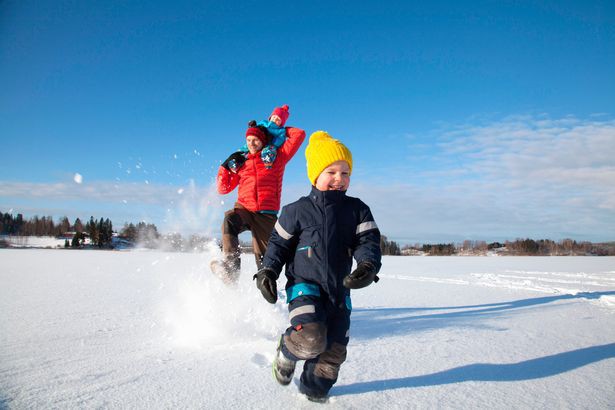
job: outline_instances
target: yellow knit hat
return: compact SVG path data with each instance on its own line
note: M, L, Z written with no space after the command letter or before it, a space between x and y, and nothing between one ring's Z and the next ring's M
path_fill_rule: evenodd
M342 159L347 162L351 173L353 164L352 159L352 155L349 149L340 141L331 137L326 131L317 131L310 135L309 143L306 149L305 153L307 165L307 174L310 181L314 186L317 179L323 170L331 164Z

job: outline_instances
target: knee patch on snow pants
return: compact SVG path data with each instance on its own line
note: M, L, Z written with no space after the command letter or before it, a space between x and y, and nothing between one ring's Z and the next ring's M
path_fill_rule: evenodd
M326 379L337 380L337 379L341 364L345 361L347 354L346 346L339 343L333 343L330 349L321 354L314 368L314 375Z
M314 358L324 352L326 348L327 338L327 328L323 322L313 322L304 324L297 328L293 328L290 333L284 336L284 343L289 352L293 355L302 360Z

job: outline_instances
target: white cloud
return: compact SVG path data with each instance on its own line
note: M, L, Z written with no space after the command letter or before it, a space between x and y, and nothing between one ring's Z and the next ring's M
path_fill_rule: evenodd
M0 196L35 199L40 198L59 200L88 200L110 202L120 202L124 200L150 204L160 204L168 202L176 195L177 187L148 184L144 185L135 183L131 183L94 181L88 184L48 183L16 182L0 181Z
M67 215L71 218L95 216L109 217L117 224L142 221L155 222L163 232L174 231L185 233L215 234L219 229L224 210L214 185L200 187L190 180L185 186L161 185L150 183L137 183L94 181L87 184L14 182L0 181L0 206L17 209L21 213L29 214L50 215L57 217Z
M425 162L424 171L417 171L417 156L411 159L412 168L397 167L396 174L401 176L395 184L362 185L359 178L350 189L367 202L378 215L383 232L391 237L406 238L412 241L430 237L442 240L460 238L486 239L513 238L520 236L560 238L570 236L580 239L615 240L615 121L583 120L572 117L553 119L546 117L518 116L479 125L473 124L440 131L432 136L436 148L426 154L424 147L420 150L420 160ZM412 144L410 156L416 151Z

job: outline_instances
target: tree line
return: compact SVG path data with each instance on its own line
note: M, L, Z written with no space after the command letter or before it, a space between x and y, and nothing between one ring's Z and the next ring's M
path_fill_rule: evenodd
M77 217L72 224L67 217L63 217L56 223L51 216L35 216L29 219L25 219L22 214L13 215L8 213L0 213L0 235L21 236L46 236L61 237L66 236L65 247L79 248L85 245L87 239L91 245L101 248L107 248L112 246L114 234L112 221L108 218L102 218L97 219L92 216L85 224ZM158 238L157 228L152 224L141 223L135 225L131 223L125 225L118 236L134 242L145 237L148 241Z
M519 239L512 242L505 242L504 246L511 254L518 255L586 255L609 256L615 255L615 243L594 243L587 241L578 242L572 239L565 239L558 242L547 239L536 240L528 239Z
M534 240L529 238L502 242L491 242L466 240L459 244L450 243L406 245L402 247L399 243L388 239L385 235L381 235L380 245L383 255L414 255L418 254L438 256L461 255L483 255L490 251L503 255L529 255L533 256L548 255L582 255L615 256L615 242L595 243L586 241L578 242L572 239L565 239L558 242L547 239ZM85 224L77 217L72 224L65 215L56 223L51 216L35 216L27 220L20 214L0 213L0 235L23 236L50 236L59 237L70 232L74 233L70 239L66 238L65 247L83 247L88 238L90 244L101 248L112 247L114 234L112 222L107 218L96 219L92 216ZM147 248L160 248L177 251L203 250L211 239L195 235L185 239L178 232L162 236L154 224L140 222L136 224L126 222L117 237L130 245L138 243Z
M402 247L401 254L416 254L420 253L433 256L466 255L483 255L490 251L501 255L520 256L582 256L586 255L601 256L615 256L615 242L595 243L584 241L578 242L572 239L564 239L558 242L548 239L535 240L528 238L524 239L517 239L513 241L497 242L488 243L484 241L465 241L460 244L449 243L441 244L427 244Z
M58 236L73 229L74 230L83 231L84 227L80 219L78 217L72 225L66 216L62 218L56 224L51 216L42 216L44 217L34 216L28 220L24 219L23 214L18 214L14 217L11 213L0 213L0 234L5 235L28 236Z

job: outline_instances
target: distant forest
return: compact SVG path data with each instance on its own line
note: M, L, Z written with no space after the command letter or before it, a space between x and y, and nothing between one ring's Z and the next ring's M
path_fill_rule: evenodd
M505 241L504 243L466 240L459 244L452 243L436 244L418 244L401 246L394 241L388 240L387 236L381 235L381 248L384 255L395 255L414 256L425 255L429 256L480 255L495 254L505 256L615 256L615 242L595 243L584 241L580 242L570 239L565 239L557 242L552 240L546 239L535 240L531 239L517 239L513 241Z
M49 236L66 238L66 247L78 248L83 246L87 238L91 245L103 248L108 248L112 246L114 232L112 222L107 218L96 219L92 216L85 224L78 217L72 224L67 217L63 217L56 223L51 216L35 216L27 220L20 213L14 218L12 214L4 213L0 215L0 235L19 236ZM159 238L156 226L142 222L136 225L132 224L125 224L118 236L129 242L135 243L139 240L146 242L153 238Z
M84 224L78 217L72 224L67 217L63 217L56 223L51 216L35 216L26 220L22 214L13 215L8 213L0 213L0 235L9 236L49 236L66 238L65 247L78 248L83 247L87 239L90 247L112 248L114 235L129 246L138 243L142 246L178 251L188 251L203 250L212 239L194 235L184 239L179 233L161 235L155 225L142 222L136 223L125 223L119 232L113 230L112 222L107 218L91 218ZM547 239L517 239L513 241L497 242L473 241L469 240L459 243L400 245L396 242L388 239L385 235L381 235L381 248L384 255L419 255L438 256L461 255L481 255L492 254L518 256L580 255L605 256L615 256L615 242L595 243L585 241L580 242L570 239L565 239L557 242ZM251 244L242 244L243 252L251 252ZM0 238L0 246L4 245Z
M557 242L549 239L534 240L530 239L518 239L511 241L487 243L483 241L473 241L467 240L460 244L419 244L412 246L406 246L401 249L400 254L409 255L415 255L419 254L437 256L460 255L480 255L495 254L503 256L615 256L615 242L595 243L584 241L580 242L570 239L565 239Z

